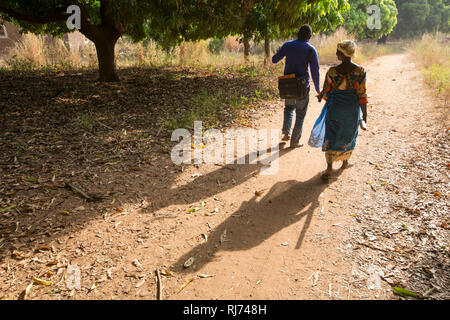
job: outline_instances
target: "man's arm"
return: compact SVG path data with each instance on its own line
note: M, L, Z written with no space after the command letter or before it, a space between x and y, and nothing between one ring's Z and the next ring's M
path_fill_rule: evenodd
M315 48L312 48L313 52L310 61L310 70L314 85L317 93L320 93L320 67L317 52Z
M272 57L272 61L275 65L277 63L285 57L286 53L286 47L284 43L282 47L278 49L277 53Z

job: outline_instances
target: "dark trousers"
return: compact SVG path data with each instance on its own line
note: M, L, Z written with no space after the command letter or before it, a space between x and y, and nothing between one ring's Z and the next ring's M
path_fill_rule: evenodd
M290 100L286 99L285 104L284 115L283 128L282 130L283 134L290 135L292 125L294 109L296 114L296 118L294 127L291 138L291 143L299 143L302 133L303 125L309 102L309 93L306 98L302 100Z

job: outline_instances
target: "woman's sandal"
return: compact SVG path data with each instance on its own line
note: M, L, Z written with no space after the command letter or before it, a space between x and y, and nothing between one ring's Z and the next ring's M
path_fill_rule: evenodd
M345 166L344 163L341 167L341 169L344 169L342 170L347 169L352 167L356 164L352 162L348 162Z

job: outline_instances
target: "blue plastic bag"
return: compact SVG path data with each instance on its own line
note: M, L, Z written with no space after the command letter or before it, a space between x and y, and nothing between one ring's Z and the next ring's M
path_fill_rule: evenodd
M326 103L323 108L321 112L321 113L316 121L312 130L311 133L308 143L309 146L315 148L319 148L323 146L325 135L325 120L328 107L327 103Z

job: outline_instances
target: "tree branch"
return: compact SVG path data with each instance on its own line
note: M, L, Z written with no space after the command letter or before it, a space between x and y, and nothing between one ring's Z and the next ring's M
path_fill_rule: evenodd
M100 0L100 12L102 23L103 26L108 27L106 26L112 27L116 30L114 30L117 34L115 36L120 37L125 31L123 27L120 22L114 19L112 13L112 1L110 0Z
M61 12L56 12L52 15L44 17L39 17L27 14L19 13L12 10L0 4L0 12L2 12L6 14L6 15L18 20L21 20L26 22L40 24L44 24L54 22L63 21L67 19L68 17L67 13L65 11Z

